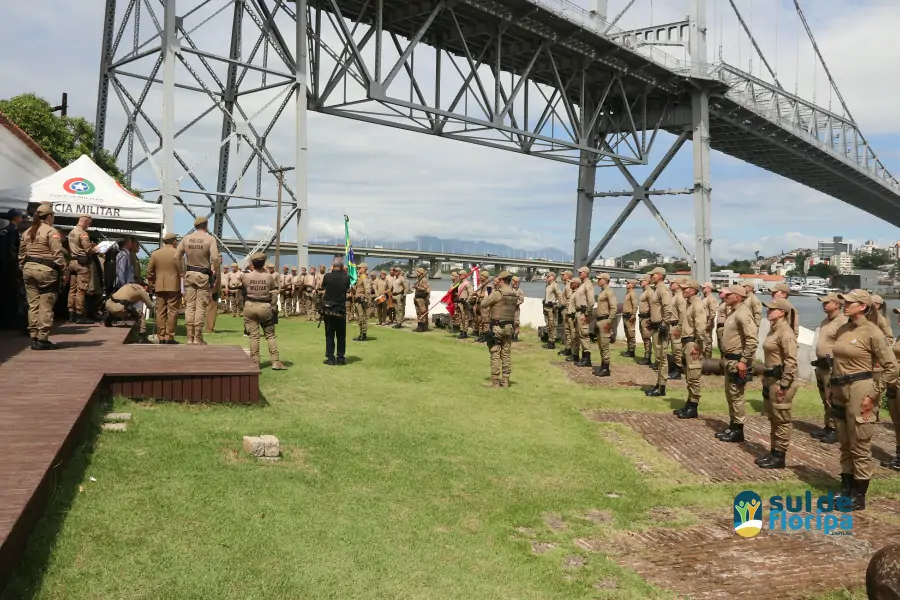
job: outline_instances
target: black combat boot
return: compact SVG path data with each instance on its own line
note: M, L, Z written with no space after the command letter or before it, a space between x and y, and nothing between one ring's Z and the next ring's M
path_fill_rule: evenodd
M91 320L85 318L82 314L78 313L73 313L73 317L71 321L76 324L92 324Z
M611 375L609 366L608 362L603 361L600 366L594 369L593 374L598 377L608 377Z
M563 348L565 349L559 351L557 355L564 356L569 356L573 353L572 352L570 348Z
M869 480L854 480L854 488L851 497L851 511L858 511L865 510L866 506L866 496L869 485Z
M466 330L462 330L457 337L457 339L466 339L468 338L468 334Z
M650 397L662 397L666 396L666 386L658 386L658 385L653 388L645 392L645 396Z
M758 466L767 461L770 460L774 452L774 449L770 449L770 450L769 454L764 455L755 459L754 463L758 465Z
M786 465L785 463L786 453L781 451L773 450L770 456L766 458L761 462L757 463L760 468L765 469L784 469Z
M721 440L722 438L723 437L729 434L735 426L735 422L729 422L728 426L727 427L724 431L716 433L715 436L716 438Z
M886 461L881 461L881 466L897 471L900 471L900 446L896 447L897 454L892 460Z
M332 366L336 364L336 361L334 357L327 357L323 363L323 364Z
M737 443L744 442L744 430L743 424L739 424L735 423L732 427L731 431L720 438L719 437L720 441L733 443Z
M554 342L549 342L546 344L542 344L542 348L550 350L555 350L556 347Z
M815 439L820 439L827 434L827 432L832 428L825 427L825 428L816 431L810 432L809 436Z
M512 340L514 342L518 342L519 340L519 334L514 332Z
M33 350L38 350L40 349L37 338L32 338L30 348Z
M570 353L566 358L566 362L572 362L576 364L580 361L579 354L577 351L575 352L570 352Z
M651 363L650 359L648 355L645 355L644 357L636 361L636 364L641 365L649 366Z
M360 334L356 337L352 338L353 341L363 341L363 336L364 335Z
M842 497L852 497L855 486L855 478L854 474L840 473L841 481L841 490L835 495L835 499Z
M680 380L682 375L681 371L678 367L674 367L668 374L667 378L670 380Z
M835 444L838 442L835 429L827 429L822 437L818 438L818 441L825 444Z
M591 352L587 351L583 352L581 361L574 363L580 367L592 367L591 358Z
M57 345L52 342L48 340L37 340L32 344L31 348L35 350L52 350L57 348Z
M146 333L141 333L143 334L139 334L139 335L137 343L140 344L149 344L151 343L149 339L148 338Z
M673 414L680 419L694 419L698 418L698 403L690 400L688 400L682 409L673 410Z

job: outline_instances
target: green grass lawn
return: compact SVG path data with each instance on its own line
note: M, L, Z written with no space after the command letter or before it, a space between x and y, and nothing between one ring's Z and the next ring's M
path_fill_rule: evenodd
M489 390L489 357L484 345L456 341L443 331L424 334L370 327L370 343L354 343L355 325L348 326L348 367L325 367L323 330L293 318L278 325L278 343L288 372L263 371L260 383L266 402L260 406L190 406L115 400L114 409L134 413L126 433L102 432L79 451L61 480L56 501L31 541L25 565L19 570L4 598L75 599L420 599L640 599L669 597L598 553L587 553L573 545L575 538L613 536L618 531L660 525L648 514L656 507L689 507L674 525L693 523L701 511L730 517L732 498L742 485L705 485L683 471L676 486L663 474L681 470L674 462L645 476L603 436L613 430L651 461L667 461L626 428L589 422L578 409L611 408L669 411L684 401L683 389L669 399L646 399L640 390L586 388L567 381L554 354L540 349L534 333L522 331L523 342L514 345L511 389ZM260 464L240 452L242 435L278 435L285 455L280 463ZM221 315L209 342L248 345L239 320ZM796 414L817 418L822 408L813 386L795 399ZM705 412L726 412L722 390L709 390L703 399ZM598 525L582 517L589 510L611 511L612 521ZM778 494L806 488L798 483L753 487ZM545 514L558 514L567 526L557 532L544 523ZM584 566L565 568L566 556L583 555ZM556 545L541 555L532 551L533 540ZM613 351L614 364L622 360L618 344ZM896 482L878 488L900 490ZM263 342L263 367L269 365Z

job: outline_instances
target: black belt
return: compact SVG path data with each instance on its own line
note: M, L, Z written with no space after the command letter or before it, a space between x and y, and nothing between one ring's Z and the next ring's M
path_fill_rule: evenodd
M599 315L595 318L598 320L605 320L609 319L609 315L608 314L606 315Z
M633 315L633 313L629 312L625 313L622 313L623 318L628 319L630 319Z
M490 322L490 326L499 326L504 327L508 325L514 325L514 321L505 321L491 320Z
M55 270L60 271L61 267L54 260L50 259L36 257L30 256L26 256L25 263L30 262L40 264L46 266Z
M81 255L74 257L75 262L80 265L86 266L91 264L91 258L87 255Z
M740 361L743 359L743 355L734 353L726 353L723 355L726 360Z
M784 372L784 364L780 365L774 365L771 367L764 369L763 375L767 377L781 378Z
M638 317L642 319L649 319L650 317L650 313L638 313Z
M678 324L678 320L672 320L668 322L668 324L674 326Z
M210 277L212 277L212 271L207 268L191 266L187 266L185 270L192 272L196 272L200 273L205 274Z
M697 340L695 336L684 336L680 338L682 343L685 344L689 343L693 343Z
M246 300L245 301L253 302L264 303L270 304L271 300L270 299L255 297L248 297L244 299Z
M649 325L649 329L654 330L659 329L661 324L660 322L651 322Z
M837 376L830 379L830 385L834 386L837 385L843 385L857 381L872 379L874 373L870 372L863 372L854 374Z

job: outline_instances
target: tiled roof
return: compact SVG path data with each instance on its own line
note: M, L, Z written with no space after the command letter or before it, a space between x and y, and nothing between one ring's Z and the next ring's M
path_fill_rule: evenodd
M56 171L60 170L61 166L52 158L24 131L13 122L4 114L0 111L0 126L10 131L15 136L27 145L35 154Z

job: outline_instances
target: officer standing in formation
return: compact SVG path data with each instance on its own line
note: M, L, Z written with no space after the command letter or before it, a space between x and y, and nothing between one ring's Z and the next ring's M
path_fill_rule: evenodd
M712 358L712 335L717 323L717 314L719 303L716 295L713 290L713 285L709 281L702 284L703 303L706 310L708 320L704 332L704 356L708 358Z
M724 329L725 323L732 310L732 308L724 301L728 293L727 289L720 291L719 297L722 301L719 306L716 313L716 335L718 348L720 352L720 355L724 353L723 347Z
M617 299L609 287L610 277L608 273L601 273L597 278L597 282L601 290L596 299L596 305L595 314L598 331L597 335L598 345L601 355L601 366L593 371L594 375L600 377L610 377L610 339L612 332L612 325L615 321L617 310ZM589 288L593 288L588 278Z
M547 343L541 346L542 348L551 350L555 349L555 344L557 337L557 311L561 298L561 294L556 282L556 274L552 271L547 273L546 278L545 296L543 302L543 311L548 339Z
M511 372L511 359L510 354L513 335L515 311L518 304L518 294L511 286L512 274L502 270L494 281L493 290L481 301L481 307L489 312L489 330L487 343L490 351L491 365L491 388L508 388Z
M831 377L831 401L841 453L841 496L850 497L853 511L865 509L865 499L874 467L871 451L871 440L875 424L875 409L882 396L885 386L893 387L897 379L896 365L893 352L887 346L884 334L873 321L874 306L870 294L862 289L838 296L844 303L843 312L849 321L838 328L833 349L833 361ZM878 380L873 377L876 366L883 368L883 376Z
M623 324L626 337L627 349L621 356L635 358L636 340L635 332L639 302L635 289L637 282L636 280L631 279L626 281L626 293L623 305Z
M896 471L900 471L900 393L898 393L898 384L900 384L900 379L892 385L888 386L886 394L889 411L891 418L895 435L896 453L895 457L890 460L881 462L881 465ZM900 335L892 345L892 350L895 356L895 360L900 361ZM892 313L900 315L900 309L895 308Z
M579 321L580 317L576 301L576 292L578 292L581 286L581 279L575 277L571 277L568 281L568 291L567 302L565 312L566 334L569 345L566 361L578 363L581 349L580 338L578 332L580 326Z
M725 302L732 310L726 320L723 335L723 356L726 366L724 374L726 400L728 404L730 421L727 430L716 434L716 438L725 442L744 442L743 428L746 419L745 400L745 388L751 371L755 363L755 356L758 343L758 329L747 298L748 292L746 286L736 286L729 287Z
M393 296L395 311L395 323L394 328L401 328L405 318L406 304L406 298L409 291L408 282L400 268L392 268L391 292Z
M194 222L195 231L185 236L177 247L176 257L179 261L184 257L186 262L184 282L186 304L185 311L185 321L188 345L205 345L203 338L203 328L205 324L206 312L210 299L210 288L214 284L213 279L220 266L221 258L216 240L207 231L208 223L206 217L197 217Z
M516 276L512 276L512 287L516 292L518 297L514 321L514 325L513 342L519 342L520 322L520 308L525 299L524 291L520 289L520 279Z
M167 233L163 238L163 246L151 253L149 260L147 274L149 283L152 287L156 296L156 332L160 344L179 344L175 339L176 329L181 300L181 284L184 273L183 261L177 259L175 244L178 237L173 233Z
M57 347L48 339L53 323L53 310L60 289L69 279L68 267L63 256L62 240L58 231L53 227L54 215L52 204L43 202L36 210L32 220L32 225L22 236L18 254L18 259L23 276L28 307L28 329L32 339L31 350L48 350Z
M571 356L572 352L572 338L574 334L571 328L567 314L569 304L573 290L571 284L572 272L567 270L561 273L562 282L560 288L559 302L557 306L558 313L562 315L563 327L563 349L558 352L558 355L567 356Z
M707 322L706 308L702 299L698 296L700 287L698 281L688 280L683 283L682 291L687 306L684 320L682 324L681 340L683 347L683 361L687 383L688 397L684 408L672 411L680 419L698 418L698 407L701 395L701 380L702 364L706 342L704 333Z
M372 290L368 274L368 267L366 263L361 263L358 267L358 272L356 284L351 289L354 310L359 327L359 336L352 339L355 341L367 341L368 309L372 302Z
M86 318L85 307L85 297L91 283L91 270L92 256L95 252L95 245L91 241L87 232L92 222L90 215L80 215L77 223L68 234L69 251L71 258L68 266L70 275L70 286L68 298L68 306L71 322L78 324L88 324L92 322Z
M293 292L293 277L288 266L283 266L283 272L279 279L281 307L282 314L286 317L288 317L292 315L291 305L293 301L292 290Z
M687 303L683 295L682 288L682 279L678 279L671 282L670 287L672 294L672 306L674 317L674 321L670 323L670 327L669 331L674 365L673 369L668 373L668 379L673 380L680 380L683 368L682 343L681 338L683 325L686 315Z
M457 289L457 311L459 315L459 322L460 332L457 339L468 339L468 329L471 324L472 320L473 286L469 278L465 277L466 273L462 273L463 279Z
M653 290L650 286L650 281L649 276L644 276L640 281L642 292L638 300L638 316L644 349L644 353L643 357L637 364L650 366L652 363L652 337L653 333L650 328L651 320L650 300Z
M428 305L431 290L426 271L421 267L416 269L417 280L414 286L414 301L417 318L417 326L415 332L426 332L428 329Z
M824 423L823 430L811 433L812 437L824 443L831 444L837 443L837 439L834 418L831 409L831 397L830 382L833 359L833 349L838 329L848 321L843 314L842 300L835 294L829 294L818 298L826 315L819 327L818 341L816 347L816 358L813 364L815 370L817 387L824 410Z
M779 283L770 288L771 295L773 300L784 300L789 307L788 312L785 316L794 333L796 339L799 335L799 316L793 306L789 301L790 289L785 283Z
M250 339L250 356L259 366L260 362L260 329L266 339L273 370L286 370L280 360L275 331L278 314L278 289L275 276L266 269L266 256L259 252L251 255L250 260L252 271L241 274L242 284L246 294L243 312L245 327Z
M677 322L674 314L670 289L665 284L666 270L659 266L650 272L650 282L653 290L649 296L650 316L650 329L652 333L652 350L656 362L657 374L657 385L644 393L647 397L661 397L666 395L666 384L668 373L667 360L668 338L670 325Z
M573 295L577 313L575 332L576 341L575 346L578 350L572 350L578 360L577 352L581 351L581 360L575 362L576 366L585 367L592 367L591 359L589 330L590 316L595 304L594 288L590 279L590 269L586 266L582 266L578 270L580 285Z

